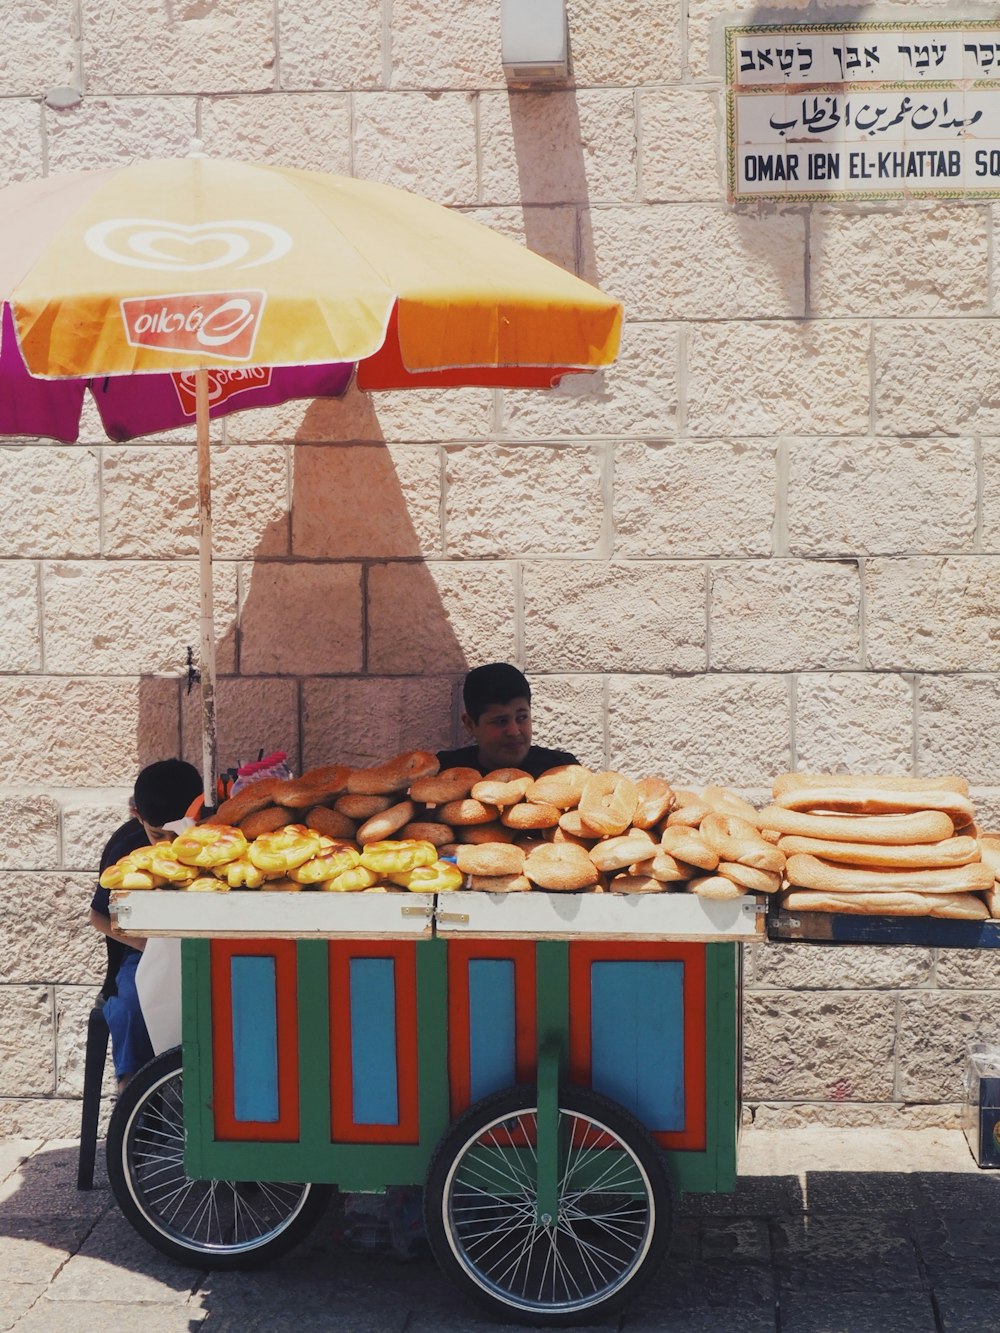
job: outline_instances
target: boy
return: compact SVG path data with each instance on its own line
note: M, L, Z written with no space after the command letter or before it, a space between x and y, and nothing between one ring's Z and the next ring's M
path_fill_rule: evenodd
M91 901L90 924L106 937L108 966L102 993L105 997L104 1012L111 1034L113 1061L120 1093L133 1074L154 1056L135 988L135 973L146 939L113 930L110 918L109 891L98 886ZM130 806L135 815L118 828L109 840L101 857L100 872L136 848L174 837L164 826L183 817L193 800L202 792L202 777L192 765L176 758L149 765L138 774Z
M439 752L437 756L442 770L451 767L475 768L484 775L497 769L518 768L536 778L549 768L578 762L571 753L532 745L531 690L528 681L518 669L508 663L493 663L476 668L468 673L463 684L464 709L461 719L473 743L460 749Z

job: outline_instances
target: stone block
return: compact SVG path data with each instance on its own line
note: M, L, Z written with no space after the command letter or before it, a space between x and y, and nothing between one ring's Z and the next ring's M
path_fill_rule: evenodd
M62 810L62 837L63 841L62 864L65 869L87 873L96 881L96 872L104 846L118 827L128 819L128 801L132 788L130 784L120 792L117 800L112 800L109 792L106 803L100 804L71 800L64 803Z
M614 457L614 524L616 556L637 558L652 555L667 557L770 556L776 503L776 451L773 442L731 440L698 440L681 443L668 441L622 443L616 446Z
M36 672L42 668L42 648L40 632L40 595L37 564L32 561L13 561L0 564L0 599L4 607L4 632L0 640L0 670L7 672Z
M975 950L943 948L938 951L935 973L937 987L941 990L961 990L1000 991L1000 951L992 949ZM991 1036L1000 1039L1000 1031L994 1030Z
M678 0L638 0L626 6L608 5L598 0L573 0L568 15L573 74L578 85L630 86L634 84L676 82L682 78L682 10Z
M515 653L515 592L513 572L508 564L427 562L422 564L392 563L372 565L368 572L368 669L376 674L407 675L448 671L463 672L470 662L511 660Z
M961 1102L963 1098L967 1043L976 1039L996 1039L998 998L995 991L977 991L908 992L900 997L897 1043L898 1093L903 1100L913 1102Z
M717 784L739 787L769 784L772 775L789 769L788 683L778 676L728 676L700 675L688 677L613 677L609 680L607 715L609 765L628 774L661 774L678 786Z
M158 97L127 96L123 97L92 95L67 111L45 111L45 128L49 173L78 170L83 162L90 168L126 165L138 158L185 157L196 129L197 102L195 98L175 95ZM121 61L126 79L128 61Z
M601 209L590 214L595 260L604 290L623 301L630 319L764 319L805 314L804 262L806 225L802 212L781 209L758 217L732 211L719 204L663 204ZM742 422L735 430L747 430Z
M42 578L46 669L63 673L151 674L178 673L185 669L187 647L200 644L200 604L198 564L144 561L112 564L59 562L45 565ZM234 669L233 629L236 619L236 566L215 562L213 572L217 659L220 672Z
M526 670L655 672L703 670L706 665L704 570L697 566L660 563L539 562L527 562L523 568L523 615Z
M0 179L4 184L16 181L35 179L44 174L42 139L42 112L34 96L22 98L7 98L0 106ZM0 41L4 40L5 16L0 16Z
M1000 334L993 320L961 319L939 320L897 320L874 323L874 391L875 431L898 435L970 434L977 433L996 434L1000 428L1000 371L997 364Z
M867 432L869 424L869 333L866 323L820 321L776 323L764 322L695 324L688 332L687 429L692 436L769 435L779 433L848 435Z
M917 708L916 756L920 771L928 774L954 772L966 777L974 784L995 784L1000 770L1000 683L995 676L929 675L918 679L916 692ZM997 816L1000 804L995 800L984 808L982 818L986 826L998 827Z
M975 442L970 439L944 439L904 440L880 439L794 440L788 446L787 527L789 552L798 555L891 555L920 552L961 552L974 550L977 516L977 467Z
M860 667L860 644L861 586L855 562L811 562L786 560L724 564L711 572L710 654L712 669L779 671Z
M273 93L269 94L211 98L202 100L200 128L202 141L210 155L268 164L275 163L275 147L280 144L280 166L350 175L350 109L348 96L326 93ZM279 23L288 6L283 4L278 9ZM347 15L342 9L339 16L342 22Z
M406 750L445 748L458 741L455 728L454 680L449 676L432 675L391 679L314 679L303 682L304 768L338 762L369 767Z
M179 734L177 681L161 679L42 677L0 679L0 751L17 756L17 783L50 789L67 786L93 787L131 785L139 768L152 760L176 754Z
M112 9L96 0L80 0L81 56L87 90L92 94L157 92L167 88L174 92L262 91L274 84L275 42L274 11L270 0L218 0L213 5L163 6L156 0L131 0Z
M4 93L6 97L21 96L36 98L52 87L64 85L79 86L78 33L72 10L57 4L39 5L32 0L9 0L0 13L0 47L4 52Z
M990 671L996 668L996 642L1000 629L1000 605L995 592L1000 572L1000 557L972 556L946 557L916 556L908 558L870 560L865 564L864 581L866 604L866 645L868 666L879 670Z
M543 391L504 391L502 430L509 439L569 436L669 436L676 430L678 406L678 331L667 324L627 324L623 326L620 356L609 369L590 374L567 376L555 389Z
M982 551L989 553L1000 553L1000 438L987 438L980 441L983 479L982 494Z
M806 1103L794 1102L757 1102L753 1103L754 1127L766 1130L783 1131L811 1128L825 1131L839 1129L909 1131L934 1129L957 1130L961 1128L959 1104L906 1105L896 1101L877 1103L854 1103L839 1101Z
M362 0L350 6L319 6L308 0L282 0L277 12L278 34L278 84L283 89L346 89L379 87L383 82L383 10L379 0Z
M7 874L0 889L0 903L4 908L4 922L0 929L0 995L4 994L8 983L35 984L41 977L48 983L92 984L96 988L104 978L106 962L103 936L89 925L88 916L96 878L94 874L74 875L67 872L11 873Z
M196 455L194 448L132 445L105 449L101 474L105 555L116 558L174 559L198 556L198 488ZM251 447L215 446L211 451L213 539L213 554L223 560L288 554L287 514L289 503L287 460L285 448L258 444ZM158 496L157 521L148 522L148 496ZM141 513L147 521L136 522Z
M533 92L484 93L479 100L480 136L484 149L481 170L481 196L486 204L633 203L637 190L635 101L632 89L611 91Z
M441 463L437 446L373 446L356 444L331 447L298 446L294 455L294 501L292 509L292 550L298 557L337 559L379 559L441 554Z
M912 771L914 719L914 689L911 681L902 675L840 672L831 674L805 672L797 677L795 687L796 767L804 771L905 774Z
M988 314L989 286L989 225L987 212L959 203L931 203L923 206L906 204L847 207L839 204L814 208L810 221L810 307L812 314L826 316L870 316L882 319L899 316Z
M474 445L449 447L445 454L445 532L449 555L469 557L531 555L596 555L604 527L603 478L603 454L598 448L584 446Z
M217 682L216 704L217 724L217 766L220 772L256 758L262 748L265 755L284 749L292 771L299 771L301 750L299 732L299 683L295 678L254 677L222 677ZM202 747L202 715L200 693L184 694L182 703L183 755L200 770L203 766Z
M975 806L977 823L982 830L987 832L1000 830L1000 787L975 784L972 790L972 796ZM994 765L992 771L994 776L989 780L994 782L998 767Z
M52 1094L55 1087L52 998L49 987L35 984L1 984L0 989L0 1098L46 1095ZM4 954L17 947L17 933L6 931ZM35 931L29 920L17 923L30 935ZM0 964L4 981L9 983L8 968L6 962Z
M744 996L744 1097L746 1101L763 1100L877 1102L891 1100L894 1088L895 996L884 992L797 993L792 991L756 992Z
M357 564L307 563L283 564L259 563L244 573L240 615L241 637L240 669L243 674L266 675L282 674L293 675L359 671L362 663L362 601L361 570Z
M522 207L516 205L511 207L480 208L465 210L466 215L485 226L521 243L531 250L570 272L577 272L576 239L576 209L570 206L531 205Z
M56 1095L62 1097L80 1098L83 1094L84 1069L88 1018L95 1001L98 987L94 984L89 986L58 986L54 988L55 999ZM102 1095L110 1098L115 1092L114 1068L110 1055L105 1065Z
M890 991L926 987L934 984L934 958L931 950L923 948L844 946L829 949L809 947L794 943L769 942L751 946L754 958L751 990L822 991L858 991L869 990Z
M4 558L68 558L97 556L101 548L98 496L98 469L96 456L88 450L63 448L56 446L18 447L7 444L0 448L0 555Z
M358 93L354 100L354 170L358 176L418 193L437 202L447 204L475 204L478 200L475 103L471 93L447 92L431 95L416 93Z
M690 202L720 200L725 194L724 119L721 93L713 89L652 87L640 89L638 99L642 153L640 197L648 201Z
M538 744L569 751L584 765L596 771L606 768L605 739L605 688L602 676L551 676L533 672L531 677L533 741Z
M392 85L396 88L479 88L505 85L501 62L500 8L489 0L467 0L461 5L440 4L440 0L394 0L389 31L392 65Z
M0 870L54 869L59 863L59 803L51 797L42 793L29 794L5 794L0 797L0 827L8 831L8 836L0 845Z

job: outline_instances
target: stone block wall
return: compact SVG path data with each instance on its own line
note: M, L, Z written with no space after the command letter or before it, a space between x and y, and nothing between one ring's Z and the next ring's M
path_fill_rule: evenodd
M209 153L354 174L417 190L510 235L622 298L627 316L620 360L610 371L545 393L471 391L362 395L233 416L214 433L220 762L285 747L295 763L372 762L405 747L457 742L457 685L467 665L502 657L522 664L535 683L537 738L636 775L659 770L682 785L722 781L763 802L772 775L792 767L966 774L986 825L1000 828L1000 598L1000 365L993 204L975 201L728 206L724 188L723 25L770 15L738 0L568 0L574 82L558 92L508 92L500 70L499 0L213 0L193 7L142 0L7 0L0 14L0 183L186 151L196 135ZM124 446L109 443L90 418L77 446L19 439L0 443L0 811L0 1133L71 1133L77 1124L83 1021L103 970L101 941L85 925L93 868L140 764L175 753L199 760L197 691L187 690L187 651L198 643L195 447L185 432ZM848 1123L948 1123L959 1097L964 1041L999 1031L1000 957L937 952L773 946L748 950L745 1099L760 1118ZM78 105L52 110L45 94L68 85L83 92ZM895 17L940 17L943 3L896 5ZM798 21L823 19L823 7L797 4Z

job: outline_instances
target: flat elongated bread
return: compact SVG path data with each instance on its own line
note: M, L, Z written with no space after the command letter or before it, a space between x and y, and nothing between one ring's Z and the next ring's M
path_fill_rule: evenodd
M774 797L774 804L787 809L831 811L872 814L918 811L941 811L952 817L954 823L961 824L974 821L974 809L970 798L959 793L928 788L912 789L895 789L875 783L870 786L850 786L834 785L818 787L794 788Z
M839 893L905 891L939 893L985 892L992 887L994 880L993 868L978 862L962 866L943 869L889 869L869 870L830 864L810 855L795 854L789 858L786 870L787 882L793 886Z
M769 830L777 830L783 834L832 839L845 842L887 844L911 844L936 842L954 835L954 824L946 813L930 810L917 813L881 815L817 814L790 810L773 804L761 811L761 828Z
M778 848L788 856L803 854L818 856L828 861L864 867L911 868L939 868L964 865L981 859L979 844L975 838L963 837L948 838L935 843L906 845L842 842L835 840L788 835L779 839Z
M896 791L918 790L951 791L966 796L970 795L968 780L955 775L947 775L931 778L894 775L844 774L789 772L774 778L772 789L775 796L791 790L833 786L846 787L882 787Z
M788 912L828 912L858 915L926 916L979 920L987 919L989 914L984 901L974 894L942 894L894 892L834 893L803 889L787 893L780 906Z

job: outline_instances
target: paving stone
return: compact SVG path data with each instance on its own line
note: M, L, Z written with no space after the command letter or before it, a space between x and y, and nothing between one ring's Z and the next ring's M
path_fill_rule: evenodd
M5 1282L0 1292L0 1331L4 1333L13 1328L24 1315L44 1296L45 1288L43 1283Z
M824 1292L821 1301L811 1294L798 1292L782 1293L780 1304L781 1333L888 1333L935 1333L937 1326L929 1293L918 1290L910 1291L883 1291L875 1278L872 1291Z
M77 1333L94 1333L94 1329L108 1329L118 1333L189 1333L205 1327L203 1312L195 1305L186 1304L178 1308L147 1303L130 1307L124 1306L119 1299L72 1302L59 1301L43 1296L15 1325L17 1333ZM276 1323L272 1313L269 1329L292 1328L292 1324ZM297 1320L294 1328L304 1327Z
M141 1238L117 1209L111 1209L91 1230L85 1221L80 1226L88 1229L87 1234L52 1280L48 1290L50 1301L71 1303L111 1301L124 1306L146 1304L184 1306L203 1275L199 1270L183 1266L162 1255Z
M903 1223L894 1217L873 1217L860 1214L853 1216L809 1216L798 1221L777 1221L774 1230L776 1266L786 1287L804 1291L833 1288L842 1290L863 1289L873 1286L884 1288L917 1289L921 1283L916 1248Z
M983 1333L984 1329L1000 1327L1000 1291L995 1288L959 1288L936 1291L935 1297L942 1333Z

